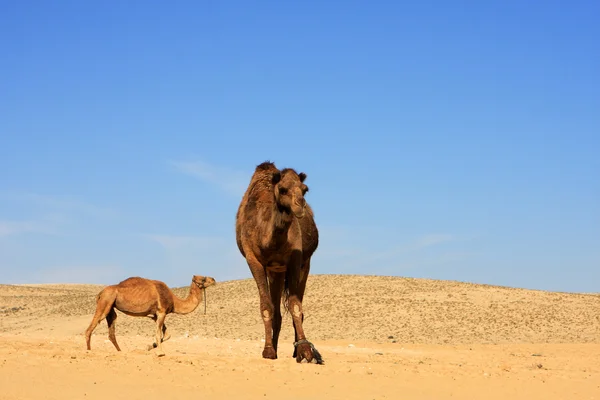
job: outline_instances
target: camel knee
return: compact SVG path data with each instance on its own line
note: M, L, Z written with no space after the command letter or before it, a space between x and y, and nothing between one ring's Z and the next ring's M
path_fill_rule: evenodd
M296 296L291 296L288 300L288 309L292 312L292 316L296 318L301 318L303 313L302 307L302 303L298 297Z
M271 321L274 317L274 307L272 303L270 302L264 302L266 303L261 305L261 311L262 317L265 322Z
M267 322L267 321L271 321L273 316L272 311L271 313L268 309L264 309L262 312L263 320Z
M300 304L299 303L295 303L292 308L292 312L294 317L301 318L302 316L302 308Z

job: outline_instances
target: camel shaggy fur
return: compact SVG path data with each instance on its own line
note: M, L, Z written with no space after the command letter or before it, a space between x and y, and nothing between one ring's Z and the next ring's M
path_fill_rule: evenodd
M116 309L128 315L138 317L149 317L157 323L155 342L150 348L158 347L157 355L163 356L162 342L168 339L167 329L164 323L165 318L169 313L186 314L194 311L202 300L204 289L215 284L214 278L194 275L190 287L190 291L186 299L181 299L175 295L164 282L137 277L131 277L117 284L105 287L96 297L96 310L92 320L85 333L87 349L91 350L91 336L93 331L102 319L106 318L109 330L108 337L118 351L121 351L117 343L115 333L115 323L117 316Z
M323 363L321 356L312 344L306 338L303 326L304 315L302 305L306 285L310 269L310 260L318 245L318 232L311 207L306 202L304 197L308 190L305 173L298 173L289 167L280 171L272 162L264 162L256 167L239 207L236 217L236 239L239 250L245 258L257 285L260 302L260 310L265 330L265 343L262 358L276 359L278 342L282 320L280 305L283 293L286 307L291 313L295 331L294 356L299 363L305 358L310 363L313 359L319 364Z

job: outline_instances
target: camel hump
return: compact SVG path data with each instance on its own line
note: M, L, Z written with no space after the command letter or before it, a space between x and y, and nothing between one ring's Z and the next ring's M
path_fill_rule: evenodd
M263 187L265 189L271 185L269 184L275 183L279 179L281 174L280 170L276 167L274 163L269 161L265 161L257 166L251 180L251 187L253 182L263 181L268 184Z
M141 283L146 283L150 280L140 277L136 276L134 277L130 277L120 282L119 282L118 286L122 287L135 286L139 285Z
M248 202L256 201L265 202L270 202L274 201L273 193L272 193L274 185L278 182L281 177L281 172L272 161L265 161L257 166L251 178L250 183L244 195L238 211L243 214L243 210L248 204ZM238 214L238 218L243 215Z
M270 161L266 161L260 164L255 168L255 172L274 171L278 171L278 170L274 163Z

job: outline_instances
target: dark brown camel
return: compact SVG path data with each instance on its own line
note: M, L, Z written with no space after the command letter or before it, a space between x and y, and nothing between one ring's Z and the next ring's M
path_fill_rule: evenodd
M211 277L206 277L194 274L190 287L190 291L186 299L181 299L174 294L164 282L137 277L131 277L117 284L105 287L96 297L96 310L91 322L85 333L87 349L91 350L90 342L92 333L102 319L106 318L109 330L109 338L117 350L120 351L115 334L115 323L117 316L115 308L128 315L139 317L148 317L154 320L157 324L155 343L148 348L158 347L157 355L163 356L162 342L167 340L170 336L164 323L165 318L169 313L188 314L195 310L203 297L203 290L207 287L214 285L216 281Z
M305 358L310 363L313 359L319 364L323 364L322 356L306 338L302 324L304 319L302 303L310 267L310 260L318 245L318 233L312 210L303 197L309 189L304 183L307 174L297 172L289 168L280 171L272 162L265 162L257 166L239 207L236 218L236 237L238 248L246 260L257 285L260 299L260 309L265 329L265 344L262 356L268 359L276 359L278 341L282 320L280 306L282 294L285 294L285 306L291 313L295 331L294 356L299 363Z

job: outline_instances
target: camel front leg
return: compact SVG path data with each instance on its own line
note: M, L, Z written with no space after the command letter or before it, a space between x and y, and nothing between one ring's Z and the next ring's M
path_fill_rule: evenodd
M171 335L166 326L166 325L163 324L163 328L162 333L163 333L162 338L162 342L164 342L170 339Z
M298 297L300 302L302 304L305 291L308 276L310 269L310 259L303 264L300 274L300 277L298 289ZM294 324L295 338L295 343L298 343L300 339L298 335L298 331L296 328L296 324ZM291 357L296 358L297 356L297 348L298 347L294 346L293 356ZM302 311L301 320L301 324L303 325L304 318L304 314Z
M246 259L257 286L259 294L261 316L263 320L265 331L265 343L262 355L263 358L270 359L277 359L277 353L273 343L273 330L272 321L274 317L274 307L267 289L267 279L264 266L250 253L248 251Z
M164 321L166 317L166 313L162 313L157 315L157 327L155 339L155 343L157 344L157 355L160 357L165 355L162 345L162 337L164 325Z
M171 336L170 332L168 332L168 327L167 329L166 324L163 323L162 334L162 342L167 341ZM157 343L153 342L151 345L147 346L147 350L149 351L157 347ZM148 316L155 322L157 322L157 319L156 315L152 315L154 316Z
M278 273L268 273L270 294L272 303L274 307L274 314L272 322L273 335L273 346L276 353L278 346L278 340L281 329L282 320L281 309L281 299L283 291L285 279L285 274L280 272Z
M287 275L289 290L288 307L292 314L292 318L295 331L296 342L294 344L294 355L299 364L304 358L309 363L314 359L317 364L323 364L324 362L320 354L313 344L306 339L303 327L303 322L304 318L302 304L306 283L308 276L308 270L304 271L300 267L299 263L301 258L301 253L296 251L292 254L292 260L288 268Z

